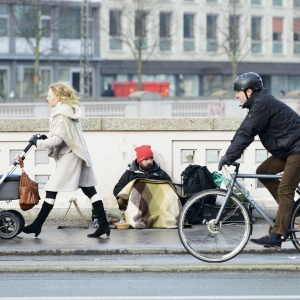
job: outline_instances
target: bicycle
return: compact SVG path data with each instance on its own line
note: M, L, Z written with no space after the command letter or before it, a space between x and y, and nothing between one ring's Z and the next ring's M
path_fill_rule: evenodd
M253 228L253 223L251 209L256 209L259 214L273 227L275 223L239 183L236 178L281 179L282 175L248 174L239 174L239 163L234 162L231 165L235 167L226 191L226 189L213 189L200 192L191 197L183 207L179 218L178 231L181 242L187 251L196 258L203 261L211 263L220 263L232 259L242 251L248 242ZM300 197L294 205L289 228L287 236L287 240L291 241L296 249L300 252ZM206 196L215 196L219 203L223 203L218 207L206 204ZM233 191L238 191L243 195L245 200L243 200ZM296 191L300 196L300 186L298 185Z

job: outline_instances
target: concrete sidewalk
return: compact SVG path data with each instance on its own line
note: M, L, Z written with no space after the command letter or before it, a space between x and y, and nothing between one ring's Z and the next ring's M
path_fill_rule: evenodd
M33 234L28 235L23 233L12 239L0 239L0 273L56 273L87 272L91 273L162 272L194 272L215 271L222 272L231 271L235 272L240 271L299 271L299 264L300 256L290 241L282 244L282 250L268 249L249 243L241 254L226 262L220 263L211 263L203 262L195 258L186 251L179 240L177 229L145 229L141 230L133 229L124 230L112 229L110 237L88 238L87 234L94 231L91 220L89 229L78 228L75 224L73 228L57 229L57 225L47 221L39 237L35 238ZM267 233L268 225L258 225L254 225L253 237L261 237Z
M104 235L98 238L88 238L87 234L94 232L95 230L91 221L89 223L89 229L79 228L76 224L71 228L56 229L58 224L52 224L48 222L43 226L41 234L36 238L31 234L20 233L18 236L12 239L0 239L0 255L71 255L104 254L180 254L187 253L180 241L177 229L131 229L125 230L111 229L111 234L109 238ZM266 234L268 230L268 224L254 225L252 237L260 237ZM268 252L270 250L249 242L242 253L263 252ZM284 242L281 250L276 250L272 249L272 251L284 252L296 252L292 242Z

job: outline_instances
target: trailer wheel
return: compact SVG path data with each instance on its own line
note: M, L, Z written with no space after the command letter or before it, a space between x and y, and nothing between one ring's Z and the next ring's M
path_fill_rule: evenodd
M5 239L11 239L17 235L19 233L21 222L19 218L15 213L7 211L5 211L0 213L0 238Z

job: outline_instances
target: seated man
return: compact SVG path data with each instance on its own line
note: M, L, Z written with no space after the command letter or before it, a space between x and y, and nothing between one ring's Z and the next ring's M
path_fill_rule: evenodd
M113 191L119 205L120 210L125 210L125 220L134 228L147 228L151 227L162 228L175 228L177 223L177 219L182 206L174 186L169 175L154 161L151 146L147 145L143 145L135 148L136 154L136 158L128 167L117 183Z

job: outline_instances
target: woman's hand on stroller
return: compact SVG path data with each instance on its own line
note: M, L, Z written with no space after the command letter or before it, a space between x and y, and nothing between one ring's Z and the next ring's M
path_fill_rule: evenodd
M44 135L36 134L34 135L30 138L29 143L30 143L35 146L37 146L36 144L38 139L40 139L44 140L48 138L47 136L43 134Z

